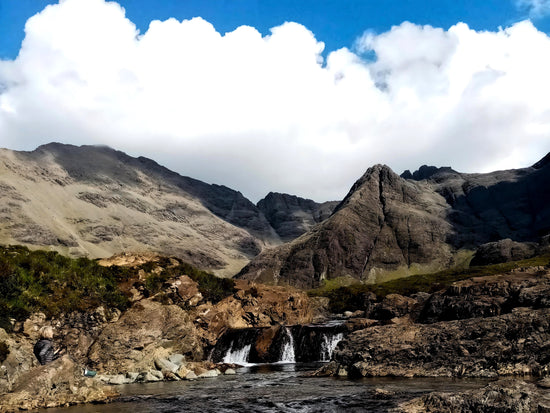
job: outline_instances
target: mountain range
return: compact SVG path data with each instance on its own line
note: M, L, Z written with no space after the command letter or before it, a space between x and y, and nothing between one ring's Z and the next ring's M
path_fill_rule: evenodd
M38 248L50 248L72 256L105 257L126 251L139 252L144 251L178 256L195 265L223 276L233 275L265 248L277 245L306 231L320 220L331 214L330 206L337 203L318 204L313 201L282 194L270 194L256 206L239 192L220 185L212 185L172 172L152 160L142 157L135 158L107 147L95 146L77 146L53 143L39 147L31 153L0 149L0 244L22 244Z
M374 165L356 182L342 201L319 203L292 195L271 193L255 205L239 192L229 188L182 176L145 157L135 158L107 147L66 145L52 142L27 153L0 148L0 244L23 244L36 248L50 248L72 256L105 257L124 252L151 252L176 256L221 276L230 276L273 283L286 283L305 288L316 287L322 280L343 277L372 282L445 268L467 265L479 247L507 239L507 249L528 243L541 243L550 232L550 154L531 167L483 174L464 174L449 168L424 166L413 173L406 171L400 176L384 165Z

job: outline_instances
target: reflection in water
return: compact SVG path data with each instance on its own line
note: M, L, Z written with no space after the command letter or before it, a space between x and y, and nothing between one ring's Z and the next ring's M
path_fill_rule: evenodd
M305 377L306 373L316 368L319 364L271 364L249 366L238 370L238 375L192 381L168 382L126 385L117 387L123 395L119 400L111 404L76 406L67 408L42 410L43 413L97 413L116 412L125 413L158 412L308 412L383 412L395 410L399 403L432 391L461 391L482 386L488 381L461 379L408 379L376 378L355 380L334 378Z

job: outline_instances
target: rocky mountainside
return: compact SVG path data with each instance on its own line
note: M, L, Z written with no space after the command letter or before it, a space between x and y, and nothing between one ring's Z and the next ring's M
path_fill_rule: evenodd
M122 251L149 251L178 256L202 268L213 270L222 275L233 275L265 246L280 243L280 239L258 208L240 193L223 186L209 184L177 174L146 158L133 158L121 152L105 147L63 145L54 143L42 146L31 152L19 152L0 149L0 244L23 244L41 247L49 246L64 253L94 257L106 257Z
M315 225L327 219L332 213L334 209L338 204L338 201L332 201L321 203L291 195L270 192L266 197L258 202L257 207L264 215L283 241L289 241L299 236L308 231Z
M529 168L481 174L463 174L448 168L423 167L413 174L407 172L400 177L387 166L377 165L369 169L353 186L346 197L336 208L332 216L297 239L273 249L264 251L240 272L238 277L266 282L286 283L308 288L318 286L321 280L346 276L371 282L466 264L478 247L486 243L509 239L515 242L538 241L550 232L550 155Z

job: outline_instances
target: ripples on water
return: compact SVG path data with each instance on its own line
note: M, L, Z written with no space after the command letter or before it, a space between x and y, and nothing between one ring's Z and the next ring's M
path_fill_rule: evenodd
M320 366L309 364L280 364L276 365L258 365L239 369L236 375L190 381L152 383L117 386L122 395L119 401L102 405L83 405L66 408L50 409L39 411L45 413L103 413L110 412L131 413L154 412L263 412L380 412L393 411L399 403L432 391L461 391L485 385L487 381L459 379L398 379L378 378L354 380L339 378L304 377L304 374Z

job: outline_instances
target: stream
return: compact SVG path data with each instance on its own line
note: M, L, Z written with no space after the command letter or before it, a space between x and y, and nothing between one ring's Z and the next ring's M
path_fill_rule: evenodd
M330 360L337 344L345 335L345 326L340 321L321 325L304 325L281 327L275 330L256 328L229 330L221 337L209 356L212 361L245 365L234 375L222 375L215 378L205 378L192 381L163 382L121 385L117 387L120 397L111 403L39 410L44 413L80 413L205 412L227 413L232 412L380 412L395 411L400 403L433 391L462 391L484 386L488 380L454 379L440 378L434 379L372 378L354 379L330 377L312 377L308 375ZM263 352L257 350L264 341L267 333L269 338Z
M483 386L489 381L476 379L449 379L445 378L429 379L366 378L355 380L344 378L322 377L306 377L305 374L319 367L321 363L298 363L294 364L274 364L254 365L238 369L237 374L193 381L165 382L121 385L117 387L122 395L115 401L108 404L82 405L64 408L55 408L38 411L42 413L93 413L192 412L382 412L394 411L400 403L433 391L462 391Z

